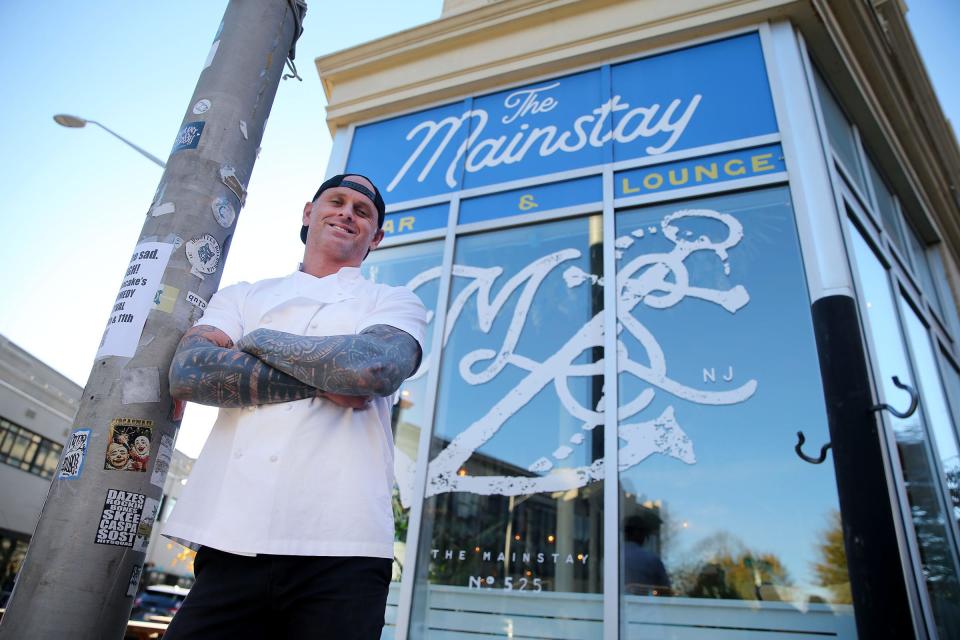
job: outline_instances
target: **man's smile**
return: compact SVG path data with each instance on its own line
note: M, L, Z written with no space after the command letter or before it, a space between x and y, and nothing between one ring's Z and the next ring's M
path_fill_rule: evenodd
M356 231L346 226L336 222L330 222L326 223L335 229L339 230L351 235L356 235Z

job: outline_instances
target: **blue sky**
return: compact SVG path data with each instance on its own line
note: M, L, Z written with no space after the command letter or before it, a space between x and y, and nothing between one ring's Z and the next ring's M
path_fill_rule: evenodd
M65 129L52 122L55 113L68 113L101 122L165 160L227 2L220 0L139 3L103 0L97 2L9 0L0 4L0 45L6 53L4 101L0 107L5 152L0 159L0 232L6 243L0 259L5 299L0 315L0 333L80 384L85 383L111 305L162 170L97 128ZM284 81L280 86L224 274L222 284L281 274L294 269L303 249L298 236L300 208L324 175L330 148L323 91L312 59L438 18L443 0L355 1L348 3L323 3L311 0L296 60L304 82ZM951 28L960 22L960 4L946 0L915 0L908 16L949 118L960 122L960 97L954 69L960 50ZM203 410L190 408L177 446L195 456L205 431L191 426L211 419Z

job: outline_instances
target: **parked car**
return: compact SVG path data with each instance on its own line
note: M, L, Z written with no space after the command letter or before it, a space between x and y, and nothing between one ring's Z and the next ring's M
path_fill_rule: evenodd
M156 585L148 587L136 596L130 619L150 621L156 616L171 617L176 613L189 591L182 587L167 585Z

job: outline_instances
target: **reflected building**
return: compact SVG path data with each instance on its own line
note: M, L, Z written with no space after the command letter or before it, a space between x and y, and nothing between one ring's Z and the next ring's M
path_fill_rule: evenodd
M423 364L405 385L396 411L396 560L385 638L520 637L631 639L655 636L747 638L770 632L797 637L960 637L960 510L957 506L960 334L956 297L960 280L960 210L957 142L930 88L906 22L904 3L776 0L764 2L448 0L436 21L315 60L328 97L327 122L335 142L328 173L360 172L376 180L388 202L384 240L362 265L368 278L413 289L430 312ZM881 406L908 407L914 394L919 408L905 419Z

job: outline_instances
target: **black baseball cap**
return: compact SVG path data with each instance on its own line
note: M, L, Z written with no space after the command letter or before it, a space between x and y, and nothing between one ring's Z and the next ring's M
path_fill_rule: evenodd
M340 174L332 177L321 184L311 201L312 202L316 201L325 190L336 187L346 187L358 192L368 197L375 205L378 215L378 229L382 228L385 215L385 203L373 181L366 176L356 173ZM349 176L354 176L363 178L370 182L374 186L373 191L363 185L353 181L345 179ZM308 226L303 225L299 236L305 245L308 231Z

